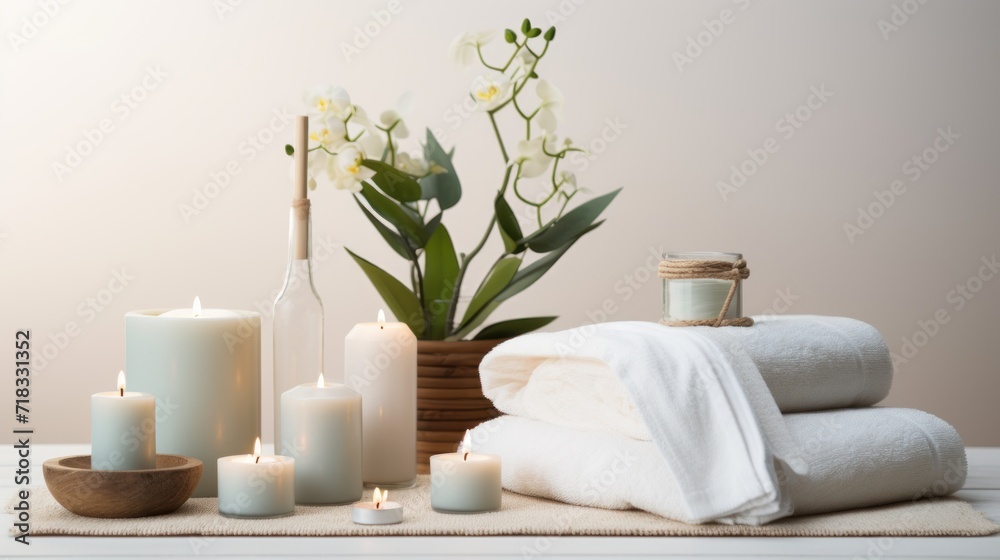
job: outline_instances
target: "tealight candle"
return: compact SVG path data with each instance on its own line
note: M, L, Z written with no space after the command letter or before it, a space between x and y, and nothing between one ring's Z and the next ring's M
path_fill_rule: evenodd
M295 504L294 469L295 463L293 458L282 456L262 456L260 438L257 437L253 454L222 457L217 460L218 474L218 505L220 514L227 517L244 518L262 518L286 516L293 513Z
M388 490L382 492L379 488L375 488L372 502L358 502L353 505L352 512L352 519L354 523L369 525L395 524L403 521L403 508L401 504L388 501Z
M118 374L118 389L113 392L95 393L91 398L91 439L92 443L91 468L95 470L129 470L152 469L156 467L155 398L150 394L138 392L126 392L124 371Z
M497 511L501 506L501 462L498 456L471 452L471 434L467 431L458 452L430 456L431 486L431 506L436 511L444 513L471 513Z
M295 476L295 497L298 504L336 504L349 503L361 498L363 490L362 469L362 400L360 395L341 384L325 382L321 373L316 383L299 385L283 393L280 398L281 438L283 452L296 459Z

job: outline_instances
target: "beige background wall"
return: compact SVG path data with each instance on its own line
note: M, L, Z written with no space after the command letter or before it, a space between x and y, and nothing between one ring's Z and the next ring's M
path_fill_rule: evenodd
M399 94L411 88L418 97L410 128L438 127L456 151L466 198L446 219L458 244L468 250L480 232L502 169L483 115L462 118L453 110L473 79L448 61L447 46L460 31L515 26L527 15L538 25L554 17L560 33L542 70L568 97L563 134L595 149L593 156L574 165L582 184L598 192L625 185L604 226L581 242L544 280L500 309L496 318L559 313L554 329L572 327L591 320L657 319L660 297L651 255L670 248L744 251L754 272L745 289L746 310L857 316L881 328L894 352L908 351L887 404L927 409L956 425L969 445L1000 445L996 319L1000 311L1000 279L981 265L999 250L1000 84L996 70L1000 2L926 3L893 1L755 2L408 1L348 60L342 50L387 2L275 2L246 0L219 16L227 1L73 2L42 16L48 1L24 0L0 6L0 131L0 330L8 363L15 329L32 328L37 351L52 356L35 368L31 406L38 442L83 442L89 438L89 394L110 388L123 362L123 314L130 309L187 306L196 294L212 307L267 308L285 268L289 163L281 148L291 133L273 114L302 110L301 91L315 83L340 83L372 114L393 106ZM315 194L315 245L324 257L315 275L327 310L327 371L335 372L342 359L342 338L354 322L372 319L382 303L340 247L342 243L394 271L403 270L345 193L326 188ZM777 149L737 191L721 195L717 184L764 144ZM69 174L52 169L105 118L109 131ZM242 170L218 193L203 188L234 159ZM193 203L196 191L213 195L198 214L186 221L178 207ZM869 206L876 216L851 238L844 230ZM702 21L729 20L711 42ZM900 192L887 207L872 193L893 188ZM265 419L270 416L270 365L265 368ZM265 321L263 362L270 364L270 323ZM689 50L690 63L674 60L699 39L709 46ZM252 135L265 144L259 151L246 141ZM23 18L41 23L32 35ZM912 157L935 159L921 169ZM923 345L910 353L903 338ZM918 334L922 320L933 336Z

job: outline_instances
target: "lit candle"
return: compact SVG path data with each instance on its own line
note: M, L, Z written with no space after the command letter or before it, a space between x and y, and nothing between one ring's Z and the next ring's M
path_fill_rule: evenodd
M159 452L195 457L203 462L204 470L194 497L217 497L217 458L246 452L246 445L261 433L260 314L252 312L202 308L200 299L196 297L191 308L168 311L158 310L134 311L126 314L126 366L131 387L155 395L157 402L157 448Z
M388 490L383 492L379 488L375 488L372 502L358 502L353 505L352 512L352 519L355 523L369 525L397 524L403 520L403 508L401 504L388 501Z
M128 470L151 469L156 468L156 445L155 400L151 394L136 392L126 392L125 372L119 371L116 391L96 393L91 398L91 438L92 444L91 467L95 470Z
M416 479L416 339L406 324L399 322L386 322L384 312L380 310L377 322L356 324L345 338L345 383L361 394L363 417L363 477L365 484L387 487L411 487Z
M430 456L431 486L431 506L436 511L444 513L468 513L498 511L501 506L501 462L498 456L471 452L471 433L467 431L458 452Z
M299 385L281 394L281 437L283 453L295 458L295 502L302 504L331 504L348 503L360 499L363 490L362 471L362 400L360 395L341 384L325 382L321 373L316 383Z
M295 505L294 484L295 462L293 458L282 456L262 456L259 436L255 442L253 454L247 455L237 455L224 457L217 459L218 473L218 503L219 511L223 516L241 518L258 518L279 517L293 514Z

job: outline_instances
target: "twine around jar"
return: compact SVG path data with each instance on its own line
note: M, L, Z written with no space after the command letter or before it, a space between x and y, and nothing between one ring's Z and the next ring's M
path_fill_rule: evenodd
M715 260L664 260L659 263L659 277L665 279L707 279L732 280L732 285L718 316L714 319L669 321L661 320L660 323L667 326L709 326L713 327L728 326L748 327L753 325L754 321L749 317L741 317L730 319L725 318L735 294L742 280L748 278L750 272L745 260L741 258L735 261Z

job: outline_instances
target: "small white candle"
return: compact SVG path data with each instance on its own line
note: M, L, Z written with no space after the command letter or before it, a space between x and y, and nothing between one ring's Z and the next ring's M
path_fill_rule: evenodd
M395 524L403 521L403 508L401 504L388 501L388 490L382 492L379 488L375 488L372 502L359 502L354 504L352 510L352 519L354 523L369 525Z
M668 312L670 319L680 321L713 319L719 315L732 286L732 280L704 279L674 279L669 281L669 307ZM740 316L741 310L739 298L735 294L725 318L735 318Z
M363 477L365 484L387 487L411 487L416 479L416 361L417 345L416 338L405 323L385 321L384 311L379 310L378 322L358 323L345 337L345 384L361 394L363 415Z
M295 502L302 504L334 504L349 503L360 499L363 491L362 468L362 400L360 395L341 384L325 382L321 373L316 383L299 385L281 394L281 438L283 452L295 459Z
M293 513L295 504L294 487L295 462L293 458L282 456L261 456L261 444L258 436L252 454L222 457L217 460L218 474L218 503L219 511L223 516L241 518L261 518L285 516Z
M467 430L459 452L430 456L431 484L431 505L434 510L443 513L468 513L498 511L501 506L501 462L498 456L471 452L471 434Z
M151 394L125 391L125 376L123 371L118 374L118 389L113 392L95 393L91 398L91 435L92 445L91 468L95 470L131 470L152 469L156 467L156 448L155 399Z

